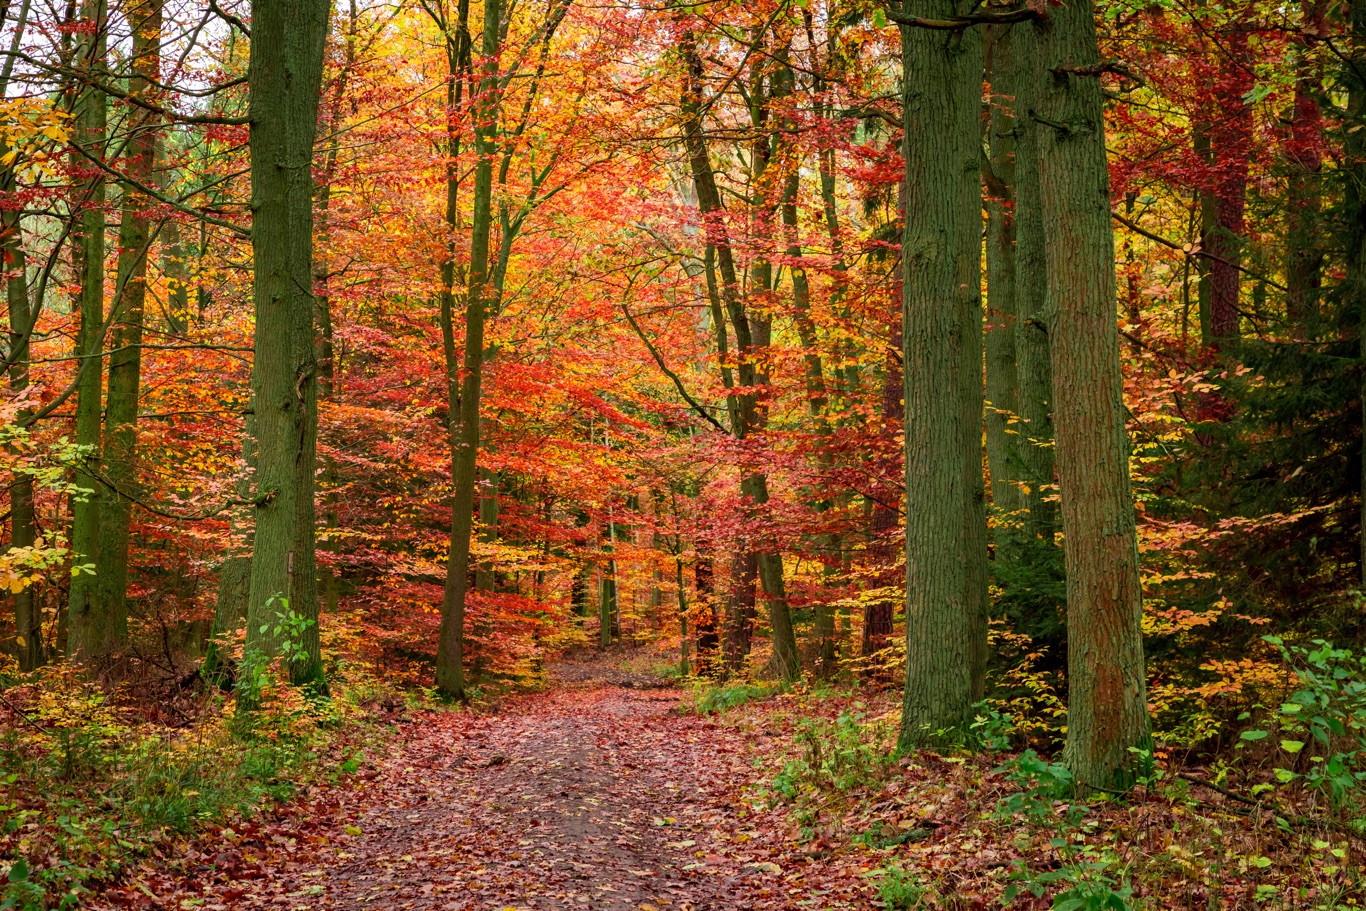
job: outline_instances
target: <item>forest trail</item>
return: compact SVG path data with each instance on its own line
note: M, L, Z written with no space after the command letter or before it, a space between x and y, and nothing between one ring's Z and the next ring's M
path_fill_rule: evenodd
M756 777L753 749L742 732L678 710L682 693L651 680L608 672L600 665L568 664L555 667L547 692L511 699L497 714L424 713L405 725L407 735L381 763L370 787L343 792L332 818L301 838L280 838L280 829L267 830L267 855L245 857L252 870L230 869L230 877L201 869L193 886L181 883L163 906L204 908L401 909L556 911L563 909L646 911L707 911L806 908L813 892L802 880L808 859L792 854L781 815L742 801L743 787ZM820 907L845 907L827 895Z

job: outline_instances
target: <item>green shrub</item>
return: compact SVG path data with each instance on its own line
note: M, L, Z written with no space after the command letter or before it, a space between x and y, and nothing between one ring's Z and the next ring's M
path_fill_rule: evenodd
M704 687L696 693L692 709L700 714L723 712L755 700L766 698L782 691L781 685L771 683L753 684L740 682L718 687Z
M934 906L937 896L934 889L922 883L915 872L899 866L887 866L874 874L881 878L878 891L879 898L889 911L927 911Z

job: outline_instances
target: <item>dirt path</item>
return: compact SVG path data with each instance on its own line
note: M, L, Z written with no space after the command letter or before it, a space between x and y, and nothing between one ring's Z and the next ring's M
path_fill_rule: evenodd
M306 839L275 837L262 856L246 857L254 871L207 869L188 906L180 889L166 907L334 909L439 909L448 911L592 909L642 911L708 911L812 908L802 861L789 852L781 817L741 801L743 786L755 776L750 749L741 734L704 718L678 713L679 691L641 688L640 680L602 680L595 668L570 665L548 693L514 700L498 714L431 713L420 717L382 765L372 787L343 795L330 821L320 821Z

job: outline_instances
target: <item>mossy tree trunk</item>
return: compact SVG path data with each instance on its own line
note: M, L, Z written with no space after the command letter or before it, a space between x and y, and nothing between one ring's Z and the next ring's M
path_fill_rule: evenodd
M130 535L133 504L137 483L137 423L140 398L142 340L147 289L147 262L152 240L149 198L133 184L152 185L159 146L158 127L151 112L133 109L133 132L127 143L123 166L131 181L123 183L112 333L108 367L108 385L102 460L106 484L101 486L100 531L96 554L97 572L91 592L95 611L109 618L120 640L126 638ZM144 99L159 81L163 0L146 0L127 9L133 31L130 94Z
M81 80L100 82L106 78L108 8L104 0L83 0L79 14L80 32L74 63L78 74L72 140L81 150L72 153L73 166L91 174L76 193L75 270L79 283L80 324L75 347L79 356L75 438L77 444L87 448L76 481L88 494L73 500L71 540L73 567L68 606L67 650L75 660L99 664L113 655L121 635L117 623L97 602L95 580L101 500L101 425L103 408L104 282L106 180L102 172L84 156L103 159L107 137L107 95L90 84L81 85Z
M323 686L320 650L314 490L317 434L317 367L313 281L313 153L330 8L329 0L255 0L252 5L253 42L249 72L254 275L255 351L252 380L258 449L255 483L255 524L245 649L252 658L275 658L290 639L290 678L296 683ZM279 618L287 602L289 611L307 625L292 632L280 629Z
M966 725L981 694L986 628L986 553L982 463L982 366L980 130L983 46L980 29L941 31L902 26L906 211L902 250L905 396L906 508L906 611L907 665L899 746L904 749L924 744L940 730ZM907 0L902 9L909 15L940 20L969 12L950 0Z

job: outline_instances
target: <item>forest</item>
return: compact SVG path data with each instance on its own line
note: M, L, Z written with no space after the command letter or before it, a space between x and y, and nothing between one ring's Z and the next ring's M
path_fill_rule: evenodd
M0 0L0 265L8 324L0 340L0 909L434 909L671 911L1345 909L1366 906L1366 8L1364 0L120 0Z

